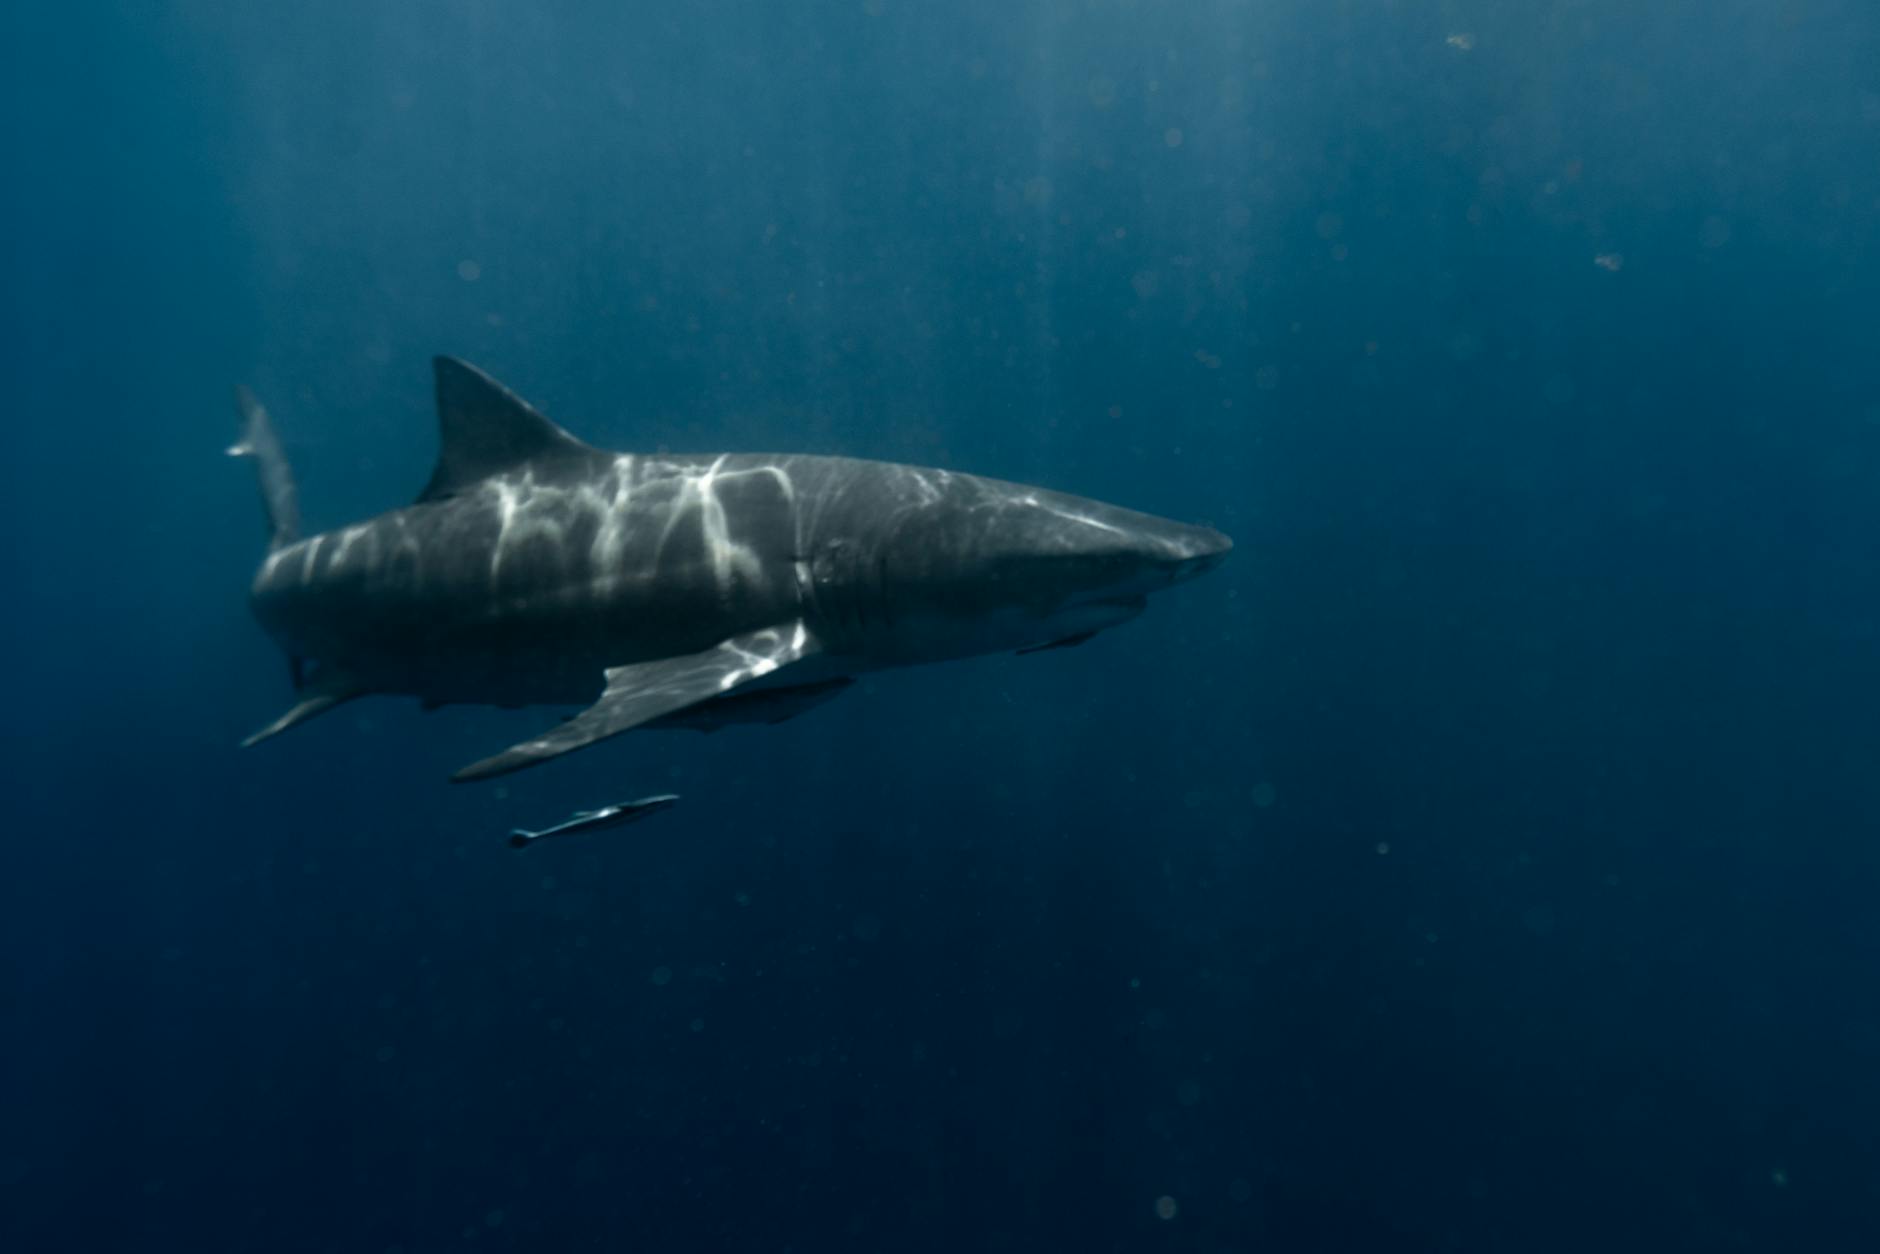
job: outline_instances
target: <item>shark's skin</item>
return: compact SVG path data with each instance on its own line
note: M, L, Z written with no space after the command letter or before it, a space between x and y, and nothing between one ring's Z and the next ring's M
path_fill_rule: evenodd
M778 721L837 694L848 678L875 669L1080 641L1141 611L1146 595L1216 566L1232 544L1220 533L1049 490L941 470L836 457L755 454L645 455L605 452L578 442L472 366L436 359L442 445L437 473L417 503L332 532L299 538L292 481L264 411L243 393L247 434L230 452L258 458L275 541L251 588L257 620L288 653L304 700L251 744L360 694L404 694L435 704L595 704L569 724L459 772L457 779L502 774L642 724L711 728L732 721Z

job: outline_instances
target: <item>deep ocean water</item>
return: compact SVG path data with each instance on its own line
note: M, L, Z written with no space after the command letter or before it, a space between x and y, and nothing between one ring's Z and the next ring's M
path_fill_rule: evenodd
M8 856L0 900L0 1242L18 1251L760 1250L765 1251L1827 1251L1880 1249L1880 787L1880 398L1873 344L1880 252L1880 14L1855 1L1128 1L228 4L175 0L7 9L4 296ZM244 603L265 540L250 472L224 458L238 381L272 407L317 528L405 504L430 473L432 353L478 362L580 436L613 448L833 452L974 470L1220 527L1238 542L1227 565L1081 648L884 674L786 727L638 735L490 785L450 786L447 774L554 717L363 701L246 753L236 743L291 701L283 663ZM652 791L686 799L647 824L513 854L506 830Z

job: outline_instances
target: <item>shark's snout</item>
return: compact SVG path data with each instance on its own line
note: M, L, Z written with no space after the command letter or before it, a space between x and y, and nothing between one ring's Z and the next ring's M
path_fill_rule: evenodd
M1143 543L1154 566L1159 569L1170 584L1183 582L1212 570L1221 564L1234 545L1228 536L1210 527L1184 524L1158 518L1156 528L1143 536Z
M1213 528L1197 526L1189 528L1185 545L1186 555L1181 559L1177 575L1178 580L1190 579L1213 570L1224 562L1234 546L1231 538Z
M1210 561L1209 569L1218 564L1233 549L1233 540L1223 533L1208 526L1189 526L1184 528L1181 544L1185 551L1184 561Z

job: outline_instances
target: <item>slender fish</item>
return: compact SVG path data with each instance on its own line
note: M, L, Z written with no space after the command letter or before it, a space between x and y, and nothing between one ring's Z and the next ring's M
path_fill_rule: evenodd
M663 794L651 796L634 801L608 805L594 810L578 811L561 823L536 831L518 828L511 831L509 841L510 847L520 849L544 837L575 834L603 830L630 824L670 808L680 799L677 795Z

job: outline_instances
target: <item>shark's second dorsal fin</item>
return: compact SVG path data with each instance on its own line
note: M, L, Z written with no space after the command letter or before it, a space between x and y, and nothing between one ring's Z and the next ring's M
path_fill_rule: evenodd
M584 455L594 451L482 371L458 359L440 355L433 360L441 445L434 473L418 499L419 503L449 497L482 480L531 461Z

